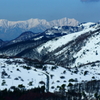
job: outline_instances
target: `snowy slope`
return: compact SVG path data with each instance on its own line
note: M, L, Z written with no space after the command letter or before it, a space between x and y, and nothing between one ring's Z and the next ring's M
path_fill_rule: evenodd
M70 26L55 26L51 28L50 28L45 31L41 33L36 34L30 31L23 32L21 35L14 39L10 41L9 41L3 45L3 47L1 51L0 49L0 53L7 55L13 55L13 56L18 53L23 52L21 51L27 49L29 47L33 47L34 48L33 44L36 46L38 46L39 42L43 43L43 41L46 42L44 41L48 41L54 38L59 37L70 34L77 32L82 31L85 27L81 25L82 26L74 26L76 27ZM29 42L30 42L28 45L28 47L26 46L22 46L25 45ZM21 50L21 48L22 48L24 49ZM18 48L19 46L19 50Z
M76 32L72 34L70 34L55 38L46 42L47 43L44 43L37 47L34 52L35 54L35 51L39 53L38 55L39 55L42 57L38 59L41 60L41 61L51 63L53 60L53 64L54 63L61 66L65 67L69 67L69 66L71 67L80 66L80 64L85 64L89 62L94 62L98 60L99 60L100 55L98 54L99 52L99 44L100 40L99 42L100 34L99 36L100 30L100 25L98 24L90 23L86 23L84 24L85 28L82 31ZM28 55L28 53L23 56L23 57L27 57ZM30 58L34 59L33 55L32 57L31 55ZM30 53L32 53L31 51Z
M80 24L79 26L76 27L85 27L81 29L83 30L77 31L79 32L70 33L66 35L61 35L63 32L64 27L66 31L67 27L66 26L61 28L56 26L52 28L47 30L44 32L39 34L32 38L32 39L31 43L30 41L23 42L23 40L24 35L25 37L24 39L29 39L27 32L23 35L20 36L13 41L11 42L19 41L21 40L22 42L20 43L15 44L7 46L8 47L2 48L0 50L0 54L4 54L10 56L14 56L27 57L32 59L36 59L42 62L46 62L51 63L52 61L56 64L60 66L66 67L70 66L72 67L80 65L80 63L82 64L99 60L99 53L98 55L99 49L99 38L100 38L99 34L100 28L100 24L96 24L91 22L87 23ZM60 34L60 36L54 35L57 33L54 31L58 31L58 34ZM31 32L29 36L31 35L34 36L33 35ZM88 53L89 54L84 54L84 52ZM61 33L59 33L59 30L61 30ZM72 29L74 28L70 27L72 31ZM96 58L96 59L93 58L97 57Z
M82 31L71 34L70 34L60 37L57 38L49 41L37 48L39 53L40 51L41 53L41 51L44 47L48 49L49 53L50 52L58 48L58 47L62 47L60 46L64 45L70 41L75 39L79 36L87 32L91 31L95 31L96 29L92 27L88 27L93 24L95 23L90 23L90 22L82 25L85 27ZM96 26L95 25L95 27L96 27Z
M0 59L0 73L1 77L0 82L2 85L2 81L5 80L6 82L4 86L0 85L0 89L4 89L5 87L9 89L11 86L18 86L18 84L24 84L22 85L26 86L27 89L35 87L38 87L39 85L39 81L44 80L45 82L45 77L43 74L42 76L40 75L41 73L35 70L37 69L33 68L32 66L30 70L26 70L26 69L22 67L24 66L28 67L27 66L26 64L23 64L23 61L22 59ZM32 82L34 84L31 86L27 85L30 83L28 82ZM12 62L14 63L10 64L5 63L7 61ZM3 75L2 72L8 73L6 74L8 75ZM22 64L18 64L17 62L21 62Z
M93 64L89 65L84 65L84 67L76 68L69 69L63 68L59 66L51 65L43 65L45 66L41 69L38 69L33 66L29 66L26 64L25 63L23 59L19 58L12 59L11 58L7 59L0 59L0 88L1 90L6 88L9 89L10 89L11 86L15 86L18 87L18 85L23 84L27 90L28 89L37 87L41 87L43 85L43 81L45 84L45 88L47 83L47 78L45 74L48 74L49 78L49 90L50 92L59 91L59 87L64 84L66 85L66 92L68 88L68 84L71 83L73 84L78 83L85 81L88 81L96 79L100 79L100 75L99 68L100 70L100 65L97 61L94 66ZM22 66L30 67L30 69L28 70L24 67ZM74 82L70 80L72 80L73 78ZM31 83L33 84L30 84Z
M24 42L23 41L23 37L25 36L26 40L27 38L29 39L27 31L24 35L23 35L23 34L17 38L13 41L11 42L19 41L21 40L22 42L20 43L15 44L11 45L8 46L0 49L0 54L4 54L10 56L14 56L30 58L34 60L36 59L42 62L50 63L52 62L60 66L67 67L72 67L80 65L80 63L83 64L86 63L99 60L99 53L97 56L97 54L99 51L99 38L100 38L99 34L100 28L100 24L96 24L91 22L87 23L80 24L79 26L76 26L83 29L77 32L71 33L70 33L66 35L61 35L63 33L64 27L66 31L66 29L69 27L63 26L62 28L56 26L50 29L49 29L42 33L38 34L34 37L32 33L31 32L29 36L32 35L32 41L28 41ZM57 36L55 31L58 31L58 34L60 34L60 36L59 35ZM87 55L83 54L86 50ZM61 33L59 33L59 30L61 30ZM92 52L94 52L94 55L92 55ZM93 60L92 58L96 58L95 57L97 58ZM72 31L72 29L74 28L70 27ZM87 58L90 57L89 59ZM93 43L93 47L92 45ZM90 52L91 50L91 54ZM95 55L96 53L96 57ZM80 62L78 61L80 60ZM85 28L82 28L83 27ZM98 45L95 45L96 44Z
M82 49L73 57L77 58L76 63L75 61L75 65L77 65L79 61L80 64L84 64L89 62L93 62L99 60L100 60L100 40L99 42L100 38L100 32L96 32L93 36L92 35L90 39L89 37L89 39L84 47L82 47Z

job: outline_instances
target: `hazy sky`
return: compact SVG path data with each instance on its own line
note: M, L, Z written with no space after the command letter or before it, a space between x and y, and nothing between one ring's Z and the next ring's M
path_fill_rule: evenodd
M0 0L0 19L6 19L12 21L22 20L26 20L32 18L47 19L45 20L49 21L66 17L69 18L74 18L79 21L82 22L90 21L95 22L99 21L100 19L100 0Z

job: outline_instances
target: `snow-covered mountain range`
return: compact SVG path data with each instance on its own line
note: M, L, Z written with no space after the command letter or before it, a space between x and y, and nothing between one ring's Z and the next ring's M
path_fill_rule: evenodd
M97 41L98 42L99 40L97 39L96 41L94 36L97 36L95 37L99 38L99 34L96 33L99 32L99 27L100 27L99 23L95 24L96 23L89 23L85 23L81 24L76 27L72 27L68 26L64 27L65 26L59 27L54 27L50 29L45 31L45 32L37 34L31 33L33 32L27 32L22 34L17 38L7 43L2 47L0 49L0 54L5 54L3 55L11 56L26 57L34 60L36 59L39 61L46 63L51 63L51 62L64 67L73 66L71 65L76 66L81 65L79 64L83 62L82 61L88 62L85 57L84 52L87 53L87 56L90 52L92 53L90 46L87 47L87 46L85 48L84 47L85 45L91 45L91 43L93 48L93 43L94 43L94 47L95 49L93 53L98 52L99 46L95 47L96 46L95 43ZM82 57L86 60L81 60L81 62L79 62L80 58L82 59ZM91 56L91 53L89 57L91 58L92 54ZM29 37L28 37L27 33L28 34L29 33ZM97 59L95 60L98 60L98 58L96 55ZM87 50L88 47L89 53ZM86 40L89 40L89 42L88 44L88 41ZM92 43L90 41L93 41ZM80 54L82 53L83 51L83 54ZM92 61L94 61L93 58ZM23 36L24 38L22 38ZM24 41L22 40L24 39ZM93 40L94 39L95 41L94 41ZM84 50L82 49L84 48ZM79 53L80 51L81 53ZM92 40L91 39L92 37ZM81 55L78 55L79 54Z
M40 45L43 43L44 43L54 38L60 37L66 35L76 32L82 31L82 30L86 28L82 25L78 25L80 26L74 26L76 27L70 26L55 26L49 29L48 29L45 31L41 33L36 34L30 31L27 31L21 34L21 35L14 39L10 41L9 41L3 45L0 46L2 47L0 52L2 52L6 55L7 52L7 55L12 56L19 56L20 54L22 55L24 51L25 51L29 48L30 49ZM38 59L40 58L35 57ZM11 48L13 49L10 49ZM10 53L11 52L13 53ZM40 57L40 54L39 55Z
M58 20L48 21L44 20L46 19L35 19L31 18L31 19L24 21L9 21L4 19L0 19L0 38L4 40L10 40L15 38L21 34L23 32L27 31L31 31L35 33L42 32L49 28L51 28L53 26L63 26L67 25L70 26L74 26L78 25L79 22L78 21L74 19L64 18Z
M1 58L0 59L0 65L1 65L0 69L1 77L0 82L2 83L1 85L1 89L8 88L9 88L13 85L14 86L19 86L17 85L22 84L27 88L37 87L43 85L45 85L47 89L48 87L50 92L59 91L59 89L64 83L67 92L69 88L69 84L77 84L84 83L84 84L88 83L88 81L100 80L100 28L100 23L95 23L90 22L86 23L82 23L77 26L73 27L69 26L56 26L49 29L41 33L36 34L29 31L22 34L18 37L1 46L0 51ZM87 89L83 91L87 92ZM94 94L92 92L92 98ZM86 89L85 85L83 88ZM83 92L82 89L79 91ZM24 75L26 73L27 77ZM95 91L97 92L96 88ZM28 35L29 32L29 37ZM100 87L99 90L100 92Z

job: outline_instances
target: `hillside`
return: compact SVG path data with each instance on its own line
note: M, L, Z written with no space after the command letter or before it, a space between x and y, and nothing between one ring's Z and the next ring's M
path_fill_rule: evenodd
M11 45L4 46L4 47L0 49L0 54L3 54L9 56L15 56L27 58L40 61L45 64L45 63L49 63L56 64L63 67L73 67L82 65L90 62L94 62L99 60L99 36L100 26L99 24L91 23L83 23L76 27L71 28L73 27L63 29L63 27L59 27L51 28L51 29L44 32L36 35L30 38L29 40L25 41L21 40L21 42L16 42L21 39L17 38L9 43L12 43L13 41L17 41ZM81 30L76 30L76 29L80 29ZM91 58L95 58L96 59L91 59ZM56 29L55 31L53 30ZM65 33L66 31L66 35ZM72 30L74 31L71 31Z
M88 64L85 65L78 68L77 67L71 68L63 68L59 66L45 64L42 68L38 66L28 65L28 63L26 63L25 59L15 58L11 59L11 58L6 59L5 57L4 59L0 59L1 70L0 71L1 75L0 80L1 85L0 88L1 90L6 88L9 89L13 86L18 87L18 85L24 84L23 85L24 87L28 89L34 88L39 86L40 87L44 85L48 88L47 84L47 76L49 76L49 91L51 92L58 91L60 86L63 84L67 85L66 86L66 92L68 88L69 87L67 87L70 82L73 84L87 81L94 80L94 79L98 80L100 79L99 75L100 73L99 71L100 63L99 61L94 63Z
M39 34L35 34L31 32L28 32L24 33L17 38L9 42L3 47L0 50L0 54L3 54L9 56L14 56L30 58L34 60L36 59L40 61L45 63L49 63L52 62L56 64L64 67L77 66L84 61L83 64L86 63L95 61L99 60L99 33L100 29L99 28L99 24L91 23L83 23L76 27L55 27L45 31L45 32ZM93 56L93 58L98 58L91 61L90 62L90 58ZM87 59L86 59L85 55L86 56L88 57L89 54L89 62L87 57ZM91 53L94 54L94 55L91 55ZM82 60L79 62L77 61ZM82 59L84 59L85 57L85 60ZM92 51L91 49L92 47ZM95 56L97 57L94 57Z
M23 55L23 51L25 54L28 48L29 51L35 48L41 44L53 39L54 38L60 37L65 35L80 31L84 29L86 27L80 26L74 26L76 27L70 26L58 26L60 27L55 26L57 27L53 27L49 29L48 29L45 31L41 33L36 34L30 31L23 32L21 35L14 39L10 41L9 41L3 45L2 44L2 49L1 47L0 52L6 55L11 56L19 56ZM38 57L37 59L39 59Z

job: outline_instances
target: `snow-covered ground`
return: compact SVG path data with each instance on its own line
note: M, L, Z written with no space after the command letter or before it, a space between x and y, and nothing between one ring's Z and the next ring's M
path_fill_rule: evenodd
M59 87L63 84L67 85L66 86L66 92L68 87L67 87L69 83L75 84L76 83L80 83L78 82L93 80L94 78L96 79L100 79L99 73L100 75L99 68L100 70L100 65L97 64L95 67L88 65L83 67L78 68L78 71L74 68L69 70L70 69L66 69L62 67L53 65L44 65L43 69L37 69L33 66L29 66L25 64L23 59L15 58L16 59L12 59L8 58L10 59L0 59L0 88L1 90L7 88L8 90L11 86L15 86L18 87L18 85L23 84L27 90L28 89L38 87L40 87L44 84L39 82L41 82L41 81L45 83L45 87L47 83L47 78L45 74L47 74L49 77L49 90L50 92L59 91ZM28 70L22 66L24 66L32 68ZM75 82L70 82L72 81L69 82L70 78L71 79L75 80ZM12 62L12 64L10 63L6 63L6 61L8 61ZM23 62L21 63L16 63L18 62ZM2 83L5 82L4 84ZM29 84L32 83L31 85ZM77 72L75 72L76 70ZM5 75L4 73L5 71Z
M0 85L0 89L8 88L8 89L12 86L18 86L18 84L23 84L27 89L35 87L38 87L39 85L39 81L43 81L41 80L45 81L46 79L46 78L43 74L42 76L40 75L41 73L37 71L36 70L35 68L30 66L31 68L32 69L28 70L22 67L24 66L28 67L27 66L26 64L20 64L16 63L15 65L15 63L9 64L6 63L7 60L8 62L8 59L4 59L0 59L0 77L1 75L0 79L1 77L0 82L2 85L2 81L5 80L6 82L6 84L4 86ZM19 60L19 61L21 60L23 63L22 59L13 59L9 59L9 60L9 61L13 61L17 62ZM8 74L3 76L2 77L2 72L4 72L4 71ZM29 86L29 82L32 82L32 86Z

